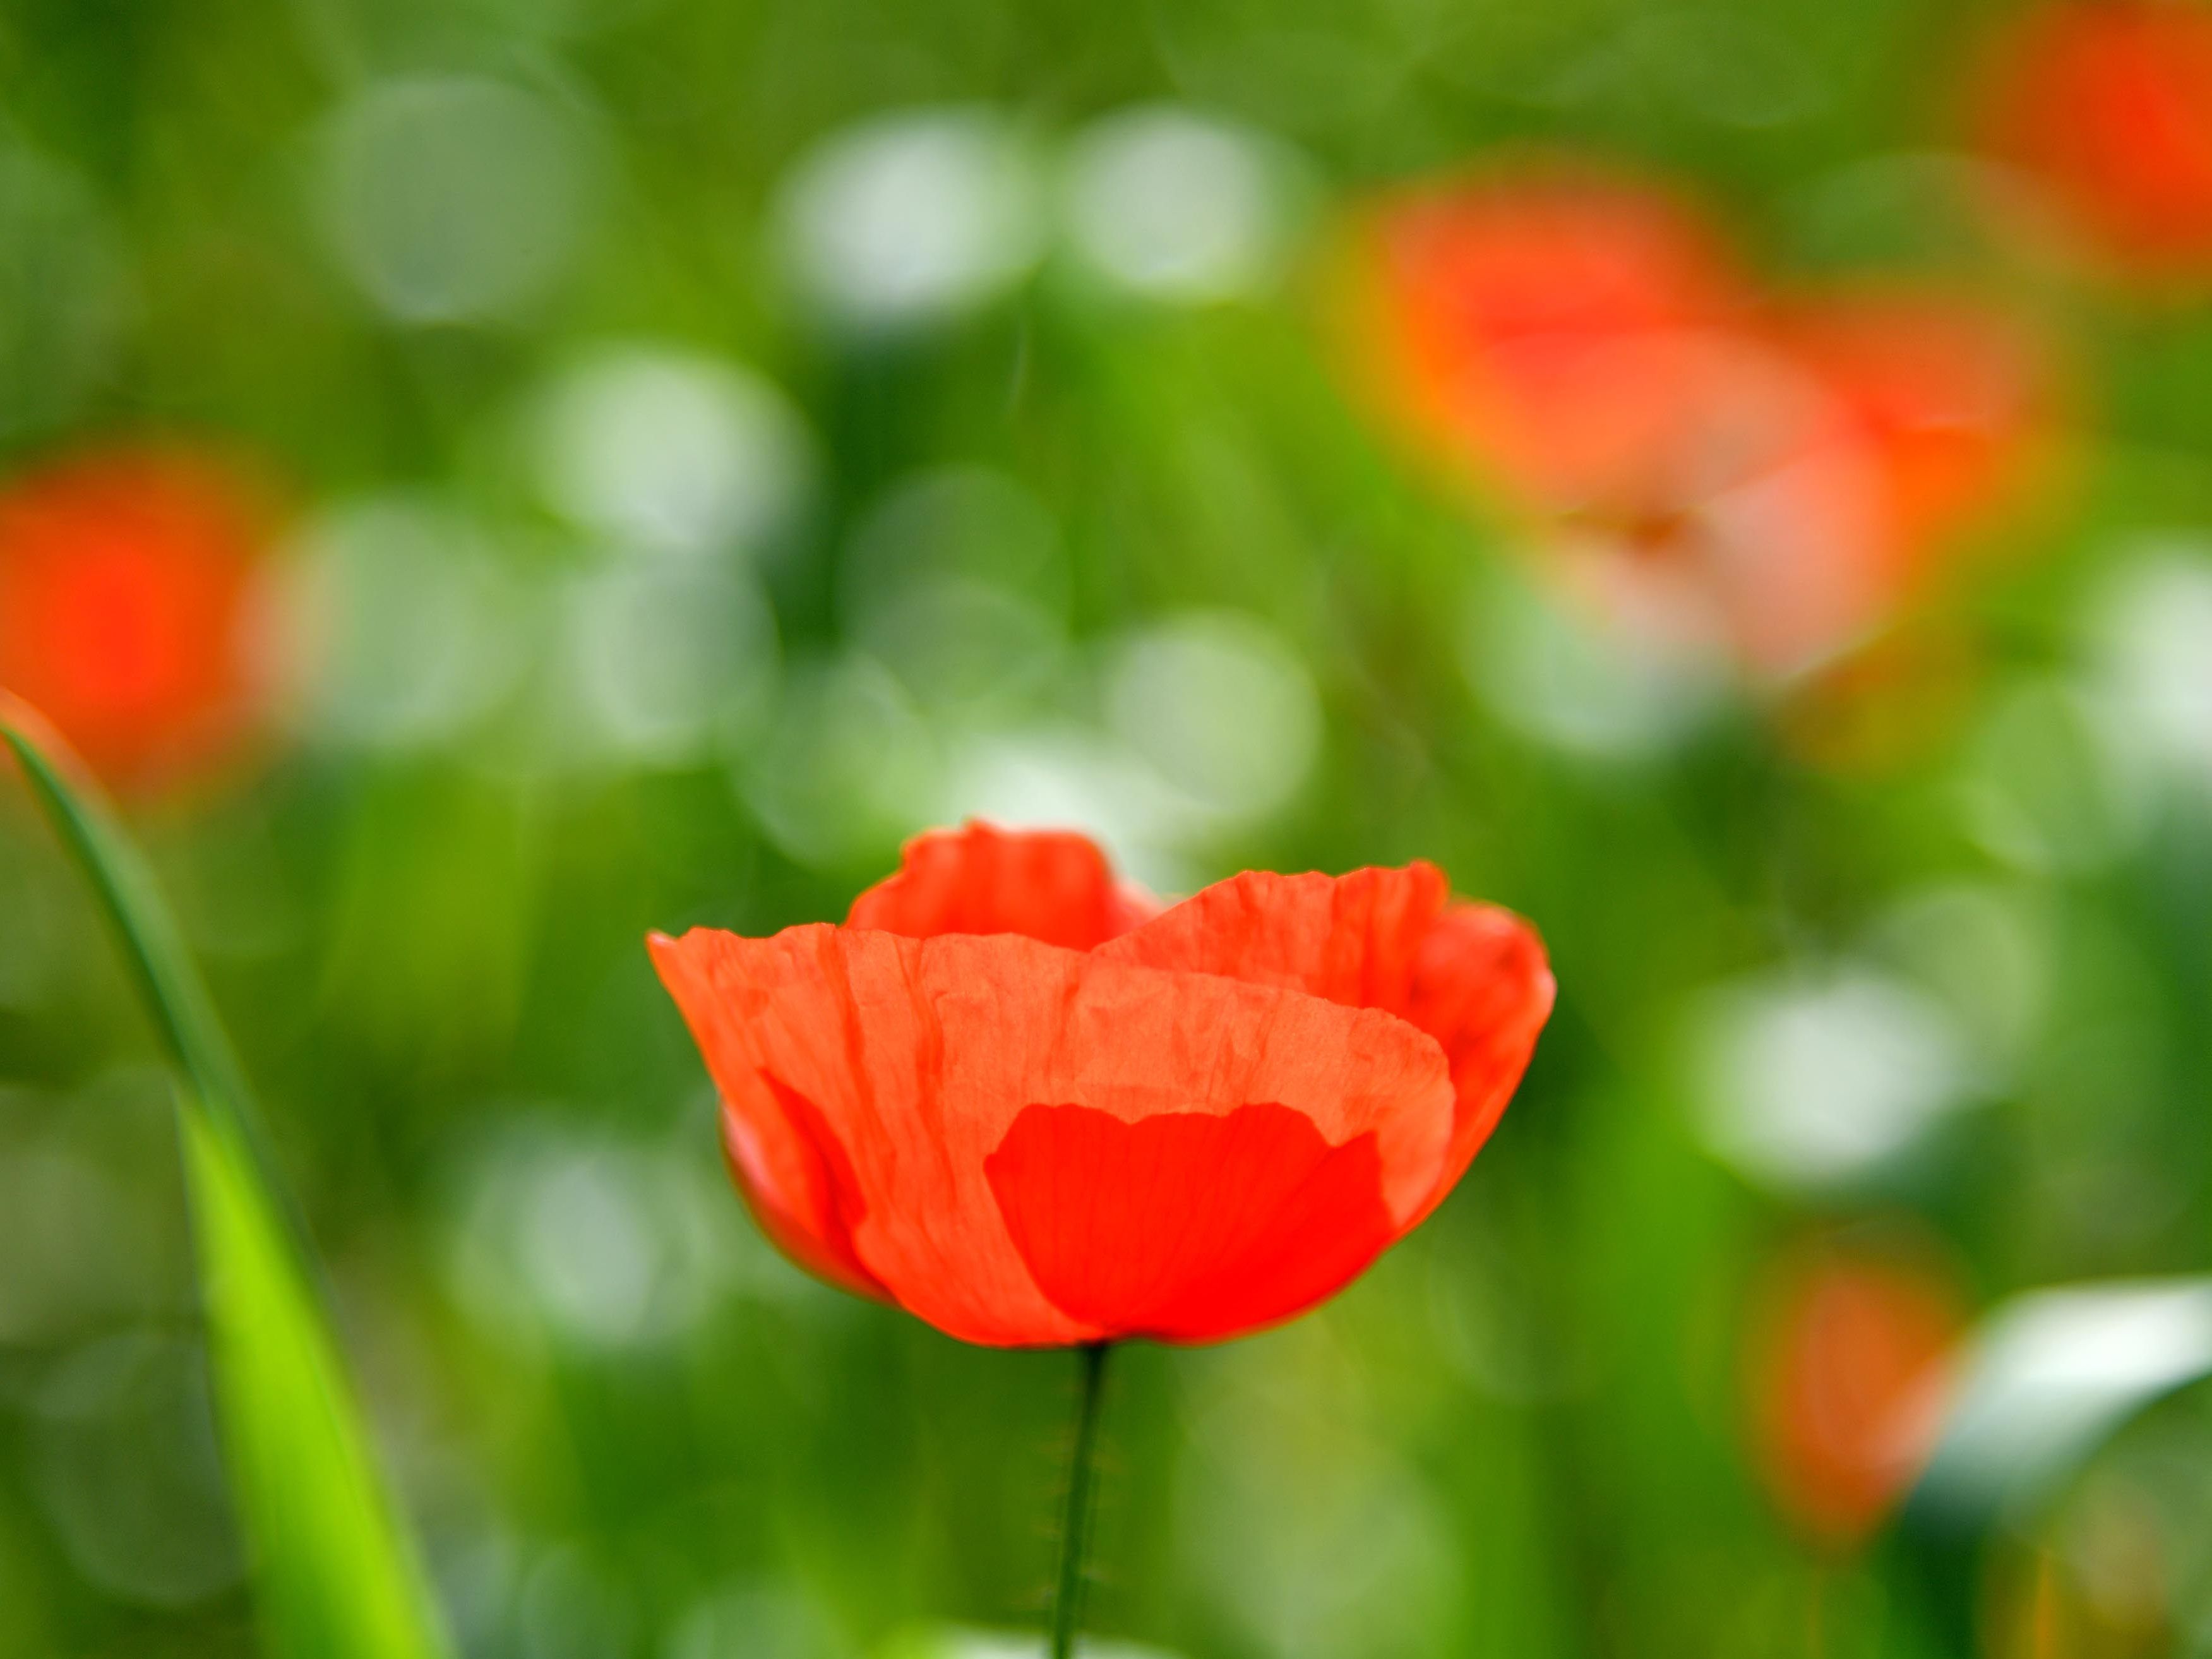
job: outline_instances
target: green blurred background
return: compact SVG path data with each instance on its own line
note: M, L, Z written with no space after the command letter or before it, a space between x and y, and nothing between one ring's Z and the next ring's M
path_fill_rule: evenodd
M2212 1652L2212 1402L2174 1386L2212 1366L2201 1303L2063 1328L2051 1455L2031 1491L1831 1525L1772 1452L1766 1352L1808 1271L1871 1259L1965 1321L2034 1288L2204 1271L2212 1212L2203 1082L2212 1032L2212 308L2067 280L2002 246L1975 210L1959 88L2002 7L1898 0L1056 3L974 0L0 0L0 453L14 472L121 441L190 447L251 479L282 522L256 636L284 660L258 735L214 768L129 799L266 1100L277 1152L328 1265L343 1340L465 1652L490 1659L986 1655L1038 1624L1074 1375L1066 1356L978 1351L809 1282L763 1245L726 1183L706 1077L641 949L646 931L836 918L915 829L971 815L1086 827L1162 892L1249 867L1337 869L1426 856L1543 931L1562 998L1516 1104L1453 1200L1336 1304L1282 1330L1213 1351L1130 1350L1113 1377L1093 1627L1181 1656L2068 1655ZM1486 513L1407 457L1349 373L1332 274L1349 216L1374 191L1533 141L1624 160L1708 204L1753 272L1784 289L1878 272L1972 276L2029 309L2072 373L2066 483L1912 621L1964 644L1941 686L1872 677L1872 755L1802 741L1802 687L1624 684ZM213 1438L167 1091L125 981L58 848L12 778L0 787L0 1650L27 1654L222 1655L252 1649L250 1601Z

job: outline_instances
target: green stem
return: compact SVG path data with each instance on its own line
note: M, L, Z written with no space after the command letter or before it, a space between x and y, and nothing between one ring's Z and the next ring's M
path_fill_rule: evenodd
M1110 1344L1102 1342L1087 1345L1077 1351L1080 1366L1078 1405L1063 1523L1060 1565L1052 1613L1049 1659L1071 1659L1080 1619L1095 1474L1096 1453L1104 1372Z

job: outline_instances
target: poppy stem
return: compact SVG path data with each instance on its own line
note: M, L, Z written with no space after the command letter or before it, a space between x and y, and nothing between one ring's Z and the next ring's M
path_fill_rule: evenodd
M1104 1372L1111 1344L1099 1341L1078 1349L1079 1365L1079 1398L1066 1499L1058 1577L1053 1606L1049 1651L1050 1659L1071 1659L1080 1620L1095 1474L1096 1453Z

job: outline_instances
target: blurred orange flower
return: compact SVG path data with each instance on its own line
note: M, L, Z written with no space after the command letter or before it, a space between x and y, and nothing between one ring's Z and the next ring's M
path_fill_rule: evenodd
M2030 12L1993 44L1981 89L1980 125L1990 149L2041 185L2074 241L2121 270L2144 276L2202 279L2212 276L2212 10L2187 0L2071 0Z
M142 786L213 762L240 736L252 713L254 683L244 623L257 566L267 545L269 522L259 501L228 471L206 457L169 449L120 448L70 458L20 477L0 491L0 684L43 711L70 744L112 783Z
M1717 234L1673 195L1642 183L1553 161L1395 197L1372 215L1359 268L1358 344L1389 410L1429 453L1501 495L1522 515L1549 564L1608 618L1637 632L1731 655L1763 677L1792 677L1872 635L1932 573L1932 553L2016 488L2051 422L2049 375L2039 340L2014 320L1965 297L1899 287L1816 303L1777 307L1734 267Z
M1834 1547L1853 1546L1876 1528L1916 1478L1925 1451L1926 1403L1965 1322L1956 1296L1945 1276L1908 1258L1829 1250L1794 1261L1771 1283L1753 1328L1750 1358L1750 1427L1757 1469L1778 1506L1811 1535Z

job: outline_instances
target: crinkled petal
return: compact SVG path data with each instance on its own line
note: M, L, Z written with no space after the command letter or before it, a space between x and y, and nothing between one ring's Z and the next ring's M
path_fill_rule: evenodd
M1447 1061L1436 1042L1399 1018L1287 990L1207 975L1162 973L1008 935L925 939L814 925L757 941L705 929L653 944L661 974L692 1027L721 1092L740 1174L764 1211L804 1222L811 1249L851 1260L902 1306L958 1338L992 1344L1060 1344L1151 1330L1188 1340L1217 1335L1206 1318L1260 1319L1337 1273L1345 1246L1322 1222L1348 1212L1342 1189L1364 1153L1332 1161L1334 1151L1371 1136L1373 1182L1393 1237L1432 1194L1449 1152L1453 1099ZM1141 1306L1147 1326L1109 1324L1109 1303L1049 1295L1015 1237L986 1163L1026 1192L1024 1169L1063 1168L1058 1134L1041 1148L1014 1129L1033 1108L1082 1108L1131 1126L1165 1115L1224 1118L1252 1106L1279 1109L1304 1119L1328 1153L1280 1198L1291 1221L1229 1229L1174 1270L1179 1294ZM1168 1130L1179 1149L1174 1169L1136 1158L1114 1178L1109 1199L1127 1237L1188 1225L1194 1169L1216 1171L1197 1188L1221 1195L1258 1164L1281 1174L1313 1149L1277 1133L1260 1135L1288 1152L1255 1153L1250 1130L1204 1143L1206 1131ZM1208 1273L1279 1288L1243 1303L1209 1285ZM811 1177L799 1140L811 1140L822 1177ZM1330 1259L1301 1278L1300 1252ZM1320 1169L1321 1188L1299 1194Z
M1456 1095L1451 1160L1415 1218L1426 1214L1459 1178L1496 1123L1524 1071L1554 1000L1554 985L1540 941L1526 922L1500 908L1475 904L1448 907L1448 883L1435 866L1419 861L1401 868L1364 868L1340 877L1249 872L1215 884L1099 950L1100 957L1301 990L1349 1006L1377 1009L1405 1019L1436 1038L1449 1058Z
M1541 941L1522 918L1499 907L1467 903L1449 908L1426 937L1416 961L1406 1018L1438 1041L1448 1056L1456 1099L1449 1151L1439 1182L1415 1220L1425 1216L1455 1185L1501 1117L1525 1071L1555 1001L1556 987Z
M906 843L900 872L860 894L849 912L848 926L923 938L943 934L1019 934L1073 950L1085 951L1134 927L1158 908L1140 890L1116 883L1104 854L1090 839L1068 831L1006 831L974 820L959 830L932 831Z
M1214 884L1100 949L1103 957L1173 970L1200 972L1298 990L1350 1006L1401 1012L1410 1000L1416 958L1448 900L1448 884L1434 865L1417 861L1402 868L1366 867L1340 877L1251 872Z

